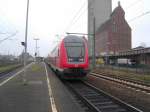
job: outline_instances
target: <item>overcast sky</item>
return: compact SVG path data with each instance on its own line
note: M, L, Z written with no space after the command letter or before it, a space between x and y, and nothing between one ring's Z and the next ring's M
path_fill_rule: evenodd
M40 52L40 55L45 56L49 55L48 54L51 50L57 43L62 36L63 36L65 32L76 32L87 33L87 0L30 0L29 17L28 41L28 50L33 56L35 49L35 43L34 38L38 38L40 39L38 43L39 48ZM0 43L0 53L3 54L13 54L17 55L21 53L23 49L23 48L19 42L24 41L25 24L26 8L26 4L27 0L0 0L0 40L1 40L16 33L16 35L9 39ZM121 4L124 9L126 13L126 20L130 22L129 23L132 29L132 47L134 47L138 46L142 43L145 43L147 47L150 47L150 36L149 38L150 33L149 28L150 30L150 14L148 14L132 21L131 21L133 18L138 16L145 12L150 11L150 6L149 8L150 1L148 0L120 0ZM113 0L112 8L114 9L117 5L118 0ZM75 21L73 18L76 17ZM81 8L81 11L78 10Z

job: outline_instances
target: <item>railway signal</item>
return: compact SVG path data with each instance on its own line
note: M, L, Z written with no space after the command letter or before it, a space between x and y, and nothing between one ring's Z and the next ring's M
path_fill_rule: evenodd
M25 47L25 42L21 42L21 45Z

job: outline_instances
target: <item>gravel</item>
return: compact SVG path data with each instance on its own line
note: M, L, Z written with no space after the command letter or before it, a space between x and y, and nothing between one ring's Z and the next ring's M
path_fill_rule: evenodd
M118 98L127 103L128 103L137 108L140 109L145 112L150 112L150 94L144 93L145 92L134 90L136 89L129 88L125 86L115 82L108 81L106 80L93 77L90 75L89 74L85 80L86 81L90 83L96 87L101 89L110 94Z

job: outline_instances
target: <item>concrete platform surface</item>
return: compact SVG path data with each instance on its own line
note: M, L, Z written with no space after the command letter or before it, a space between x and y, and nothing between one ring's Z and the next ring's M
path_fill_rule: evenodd
M22 81L23 77L23 70L16 74L12 75L6 79L1 81L0 82L0 112L81 112L85 111L80 107L75 99L59 79L53 73L46 65L46 64L42 62L43 63L32 63L32 64L28 66L25 78L27 80L27 84L25 86Z
M45 70L42 64L32 64L27 70L27 74L25 78L27 79L27 85L23 85L22 81L22 77L23 73L21 73L16 76L0 87L0 112L51 112L51 107L49 102L49 98L46 79Z

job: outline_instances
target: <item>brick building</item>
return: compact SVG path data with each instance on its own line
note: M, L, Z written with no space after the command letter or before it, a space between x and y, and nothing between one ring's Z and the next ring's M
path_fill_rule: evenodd
M125 13L123 9L120 4L120 2L118 2L118 5L114 10L110 16L110 19L108 20L100 26L96 32L95 40L96 38L95 45L96 55L104 55L108 53L109 54L115 54L119 52L119 51L123 51L131 49L131 29L126 20L125 19Z

